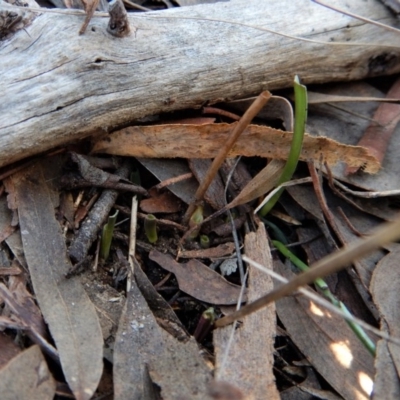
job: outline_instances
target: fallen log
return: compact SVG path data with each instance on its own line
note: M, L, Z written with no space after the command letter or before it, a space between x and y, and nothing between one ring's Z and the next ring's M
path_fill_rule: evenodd
M232 1L144 14L129 14L131 34L124 38L115 38L107 32L107 19L98 14L94 16L85 34L77 34L85 16L43 12L36 16L30 24L0 42L2 100L0 104L0 167L21 159L88 136L108 132L149 115L231 99L254 95L266 89L271 90L291 86L296 73L305 84L360 79L366 77L400 72L398 40L397 34L327 9L307 0L273 0L261 2L254 0L230 0ZM364 15L392 26L396 24L395 18L377 1L348 0L334 3L350 11L362 10ZM303 41L262 30L269 29L288 35L297 36L330 44ZM369 45L347 46L337 42L369 43ZM4 3L0 3L0 13L4 8Z

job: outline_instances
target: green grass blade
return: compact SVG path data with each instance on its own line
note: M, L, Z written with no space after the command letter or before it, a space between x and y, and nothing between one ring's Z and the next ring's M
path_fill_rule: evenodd
M369 352L374 356L376 355L376 347L372 340L369 337L362 327L353 321L346 320L346 322ZM349 316L351 316L350 312L344 304L335 297L329 289L325 281L321 278L317 278L314 283L321 291L326 298L334 305L340 309ZM285 245L278 241L273 240L272 242L281 254L287 258L299 269L304 272L310 269L310 267L294 255Z
M101 242L100 255L103 260L107 260L109 253L111 245L114 228L115 224L119 211L117 209L113 216L109 216L108 221L104 226L102 231Z
M296 169L301 152L307 116L307 90L305 86L300 83L298 76L295 76L294 83L295 107L295 114L294 131L289 155L283 171L279 179L278 184L279 185L290 180ZM260 215L264 217L274 206L279 199L284 189L282 188L269 200L259 212Z

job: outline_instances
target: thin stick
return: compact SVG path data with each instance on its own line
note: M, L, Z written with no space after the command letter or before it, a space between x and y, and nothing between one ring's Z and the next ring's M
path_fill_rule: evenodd
M316 293L308 289L303 288L299 288L299 292L311 300L327 309L328 310L342 317L347 321L353 322L358 324L365 329L386 340L400 346L400 339L390 336L360 319L351 314L345 312L341 309L335 306L327 300ZM243 260L251 265L267 274L273 278L283 283L287 283L288 279L256 262L246 256L243 256Z
M224 146L213 161L206 174L206 175L195 193L194 200L187 209L184 220L187 221L193 213L196 206L196 203L202 200L208 188L231 149L241 134L247 127L253 119L265 105L271 97L271 92L265 91L261 93L247 110L233 130Z
M382 28L388 30L398 33L400 33L400 30L396 28L390 26L370 19L341 9L335 7L322 2L319 0L311 0L314 2L322 6L332 10L351 17L377 26Z
M132 2L128 0L123 0L123 2L133 8L143 11L150 11L152 10L146 7L141 6Z
M255 301L245 306L241 309L215 322L215 327L221 327L229 324L236 320L252 313L266 306L270 303L290 294L302 286L309 284L318 278L323 277L338 271L346 267L346 265L369 254L380 247L388 243L400 239L400 218L392 222L383 224L376 230L374 234L364 239L353 242L347 246L325 257L314 264L309 271L301 274L284 285L270 292L266 295Z
M130 258L128 259L130 268L128 272L127 287L126 289L128 294L134 274L135 262L137 262L135 258L136 244L137 223L137 219L138 201L136 196L132 197L131 216L130 230L129 241L129 249L128 253Z

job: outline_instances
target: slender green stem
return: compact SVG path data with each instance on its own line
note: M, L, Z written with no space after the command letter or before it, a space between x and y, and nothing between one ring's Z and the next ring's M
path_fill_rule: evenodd
M290 180L296 169L301 152L307 116L307 90L305 86L300 84L298 76L295 76L294 83L295 107L295 116L293 136L290 150L288 158L277 185L279 185ZM274 206L279 199L284 189L282 188L268 201L260 211L259 214L264 217Z
M149 242L152 244L156 243L158 239L156 217L152 214L147 214L144 220L144 228L145 234Z
M210 247L210 240L208 236L206 235L201 235L200 238L200 244L201 248L206 249Z
M363 328L356 323L352 321L346 320L346 322L366 348L374 357L376 354L376 347ZM320 290L327 299L331 301L331 303L340 309L348 315L351 316L350 312L345 305L332 294L327 285L325 281L321 278L317 278L314 283ZM289 259L294 265L302 271L306 271L310 269L310 267L294 255L285 245L278 241L273 240L272 242L276 248L280 251L282 255Z
M112 239L115 223L119 212L117 209L116 212L111 216L109 216L108 221L104 226L102 232L101 241L100 254L101 258L105 261L108 258L110 250Z
M195 228L195 226L197 228L193 230L188 237L189 240L195 240L198 235L200 230L200 226L204 219L203 209L203 205L198 205L195 210L191 216L189 222L189 227L191 228Z

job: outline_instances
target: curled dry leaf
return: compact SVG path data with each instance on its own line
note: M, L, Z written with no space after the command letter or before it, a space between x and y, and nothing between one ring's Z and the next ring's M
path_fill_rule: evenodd
M182 125L170 125L136 126L126 128L103 137L94 142L93 152L104 153L125 156L160 158L215 158L237 123L232 124ZM361 147L345 145L325 137L313 137L305 134L303 145L303 149L300 159L305 161L312 160L319 162L321 159L331 167L341 161L346 162L349 166L362 167L365 172L376 173L380 167L379 162L365 149ZM289 154L292 137L292 133L279 130L264 126L250 125L241 135L229 153L229 157L234 157L239 155L251 157L256 156L277 159L286 160Z
M175 274L181 290L197 299L211 304L222 305L229 305L236 304L238 300L240 292L240 287L229 282L220 275L202 263L196 260L191 260L186 263L178 263L169 255L154 250L150 252L149 257L163 268ZM243 301L246 301L246 296L243 296Z

